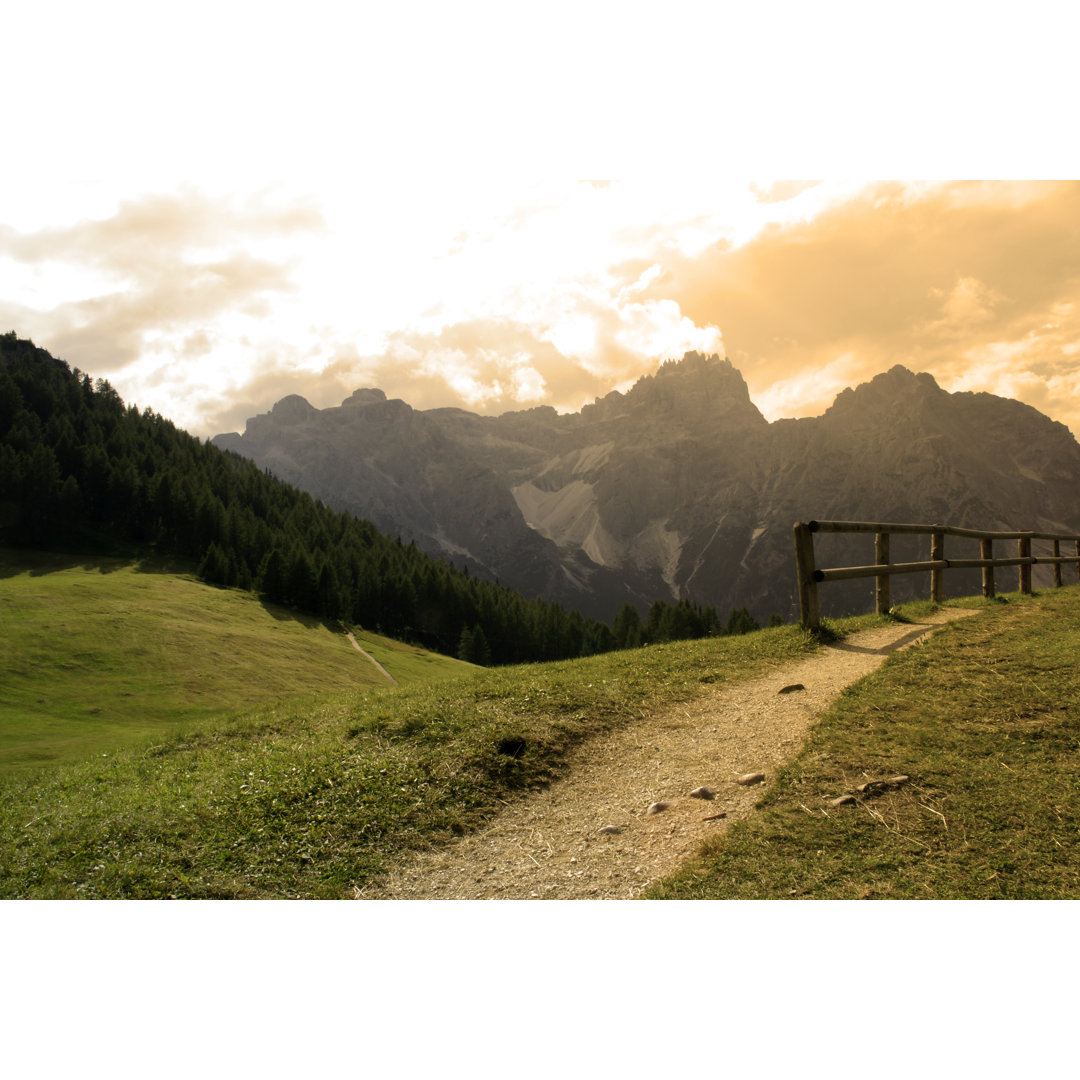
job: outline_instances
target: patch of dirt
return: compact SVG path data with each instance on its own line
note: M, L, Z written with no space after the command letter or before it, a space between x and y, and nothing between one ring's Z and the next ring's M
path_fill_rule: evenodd
M630 899L677 868L704 840L724 833L731 823L749 816L779 766L794 757L813 722L847 686L878 668L890 653L915 643L941 624L974 613L963 609L943 609L916 622L863 631L773 674L706 693L702 697L590 741L573 753L567 777L509 806L484 827L444 848L419 854L380 883L353 890L356 899ZM764 784L740 785L737 780L757 771L765 774ZM713 800L690 797L690 792L704 785L716 793ZM657 801L668 804L667 809L646 813Z

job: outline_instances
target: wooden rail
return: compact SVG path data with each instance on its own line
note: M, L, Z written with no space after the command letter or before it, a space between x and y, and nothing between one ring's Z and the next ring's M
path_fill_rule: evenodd
M982 568L982 594L992 598L996 591L994 573L996 567L1019 566L1019 590L1031 594L1031 567L1036 564L1053 564L1054 586L1062 585L1061 565L1074 562L1080 579L1080 535L1025 531L1012 532L976 530L934 524L930 525L836 521L812 521L795 523L794 536L802 626L813 629L820 627L818 584L823 582L876 577L876 611L885 614L891 606L890 575L930 572L930 598L940 604L944 595L944 572L949 569ZM875 538L875 561L873 565L822 569L815 566L814 533L873 533ZM916 562L894 563L890 561L890 537L894 534L930 535L930 559ZM977 539L980 543L980 558L945 559L945 536ZM1017 557L994 558L993 542L1007 540L1017 541ZM1052 555L1032 555L1031 543L1035 540L1052 542ZM1061 556L1061 542L1073 542L1076 555Z

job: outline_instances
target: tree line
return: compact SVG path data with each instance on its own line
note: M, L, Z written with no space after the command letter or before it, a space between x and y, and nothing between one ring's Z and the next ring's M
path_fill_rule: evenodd
M484 581L378 531L372 524L331 508L238 455L193 437L151 410L127 406L106 380L95 380L11 332L0 336L0 544L69 551L134 554L151 551L188 560L204 582L256 592L268 601L331 620L341 620L475 662L500 664L563 659L651 642L757 629L745 608L722 625L714 609L683 602L655 601L645 620L628 604L609 626L541 598L529 599L496 583Z

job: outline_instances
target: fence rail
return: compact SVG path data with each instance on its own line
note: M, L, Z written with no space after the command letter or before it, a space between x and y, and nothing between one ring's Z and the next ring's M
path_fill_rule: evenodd
M1062 585L1061 566L1065 563L1074 563L1080 579L1080 535L1030 531L999 531L977 530L937 524L933 525L813 520L794 524L794 538L802 625L807 628L820 627L818 583L872 577L876 579L876 611L885 614L891 605L890 582L891 575L930 572L930 599L940 604L944 595L944 572L951 569L982 568L982 591L985 598L996 595L995 567L1019 566L1019 588L1022 593L1031 593L1031 566L1038 564L1053 565L1055 586ZM873 534L875 538L874 564L850 567L816 568L814 538L815 533ZM930 535L930 558L924 561L893 563L890 558L890 537L894 534ZM948 536L980 540L980 558L945 559L945 540ZM1008 540L1017 541L1016 557L994 558L993 542ZM1052 543L1053 555L1032 555L1031 543L1036 540ZM1061 556L1062 542L1074 544L1075 555Z

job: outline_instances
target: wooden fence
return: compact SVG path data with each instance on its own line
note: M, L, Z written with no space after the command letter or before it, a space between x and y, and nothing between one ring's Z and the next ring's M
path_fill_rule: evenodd
M994 570L998 567L1015 566L1019 567L1019 588L1022 593L1031 593L1031 567L1036 564L1053 564L1054 586L1062 585L1061 566L1065 563L1075 563L1080 577L1080 535L1026 531L1010 532L973 530L936 524L930 525L836 521L812 521L793 525L802 626L817 629L820 625L818 586L822 582L876 577L876 611L886 613L890 606L890 577L894 574L930 572L930 599L939 604L944 594L944 571L951 569L982 567L982 592L985 597L995 596ZM874 565L819 569L815 563L814 537L816 533L872 533L875 537ZM930 535L930 559L921 562L894 563L890 562L890 537L894 534ZM949 559L945 557L945 536L977 539L980 543L980 559ZM1017 544L1017 557L994 558L993 542L1015 540ZM1052 542L1052 555L1032 555L1032 541ZM1061 556L1062 542L1075 544L1075 555Z

